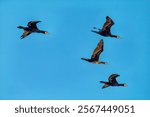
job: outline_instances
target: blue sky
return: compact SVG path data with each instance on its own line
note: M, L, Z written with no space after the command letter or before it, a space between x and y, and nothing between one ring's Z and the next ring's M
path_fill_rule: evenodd
M108 99L112 100L125 99L150 99L150 88L149 84L150 80L149 76L150 74L149 70L150 66L149 58L150 49L149 45L150 41L150 35L149 31L150 19L149 13L150 9L150 0L133 0L135 1L127 0L76 0L33 0L0 0L0 24L1 28L0 35L0 99L86 99L95 100ZM107 15L111 17L114 20L115 24L112 28L112 33L121 36L121 39L116 39L102 36L95 34L89 31L95 26L101 28ZM24 32L16 27L19 25L26 26L28 22L33 20L38 20L43 21L37 25L41 29L48 31L50 35L36 34L32 34L22 40L19 39L22 34ZM93 51L100 39L104 39L104 51L101 55L101 60L108 62L108 65L95 65L81 60L80 57L90 57ZM127 83L129 87L112 87L102 90L102 84L98 83L101 80L105 81L113 73L121 74L118 78L118 82L123 83Z

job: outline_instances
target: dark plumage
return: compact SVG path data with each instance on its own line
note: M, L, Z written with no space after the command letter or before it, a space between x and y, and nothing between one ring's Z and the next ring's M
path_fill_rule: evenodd
M110 86L127 86L127 84L119 84L116 79L116 78L121 75L116 74L113 74L109 76L108 81L109 82L100 81L100 83L104 83L104 87L103 85L102 89L105 88L109 87Z
M106 64L106 62L103 62L99 61L99 57L102 52L103 52L103 48L104 44L103 40L101 39L98 44L96 48L95 48L91 57L91 59L85 58L80 58L83 60L96 64Z
M32 33L39 33L48 34L48 32L47 31L39 30L37 27L37 23L42 22L40 21L32 21L28 22L27 26L29 27L18 26L17 28L23 29L24 31L24 32L21 37L21 39L22 39L31 34Z
M96 33L103 36L110 37L119 38L121 37L111 34L111 28L114 24L113 20L108 16L106 16L106 22L104 24L102 29L98 29L98 31L92 30L92 32ZM94 29L97 29L95 26Z

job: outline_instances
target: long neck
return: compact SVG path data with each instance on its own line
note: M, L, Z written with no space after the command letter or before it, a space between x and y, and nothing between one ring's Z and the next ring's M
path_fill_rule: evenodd
M110 37L118 38L118 36L110 34Z
M47 31L39 30L36 32L45 34L46 32Z
M100 31L96 31L92 30L90 31L98 34L100 34Z
M124 86L124 84L118 84L118 86Z

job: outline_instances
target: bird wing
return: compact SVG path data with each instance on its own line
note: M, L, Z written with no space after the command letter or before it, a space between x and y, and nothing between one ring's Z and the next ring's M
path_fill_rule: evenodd
M116 74L113 74L111 75L110 75L108 80L109 80L110 83L118 83L116 79L116 78L121 75Z
M103 85L102 89L105 88L109 87L111 85L107 84L104 84L106 85Z
M29 35L30 34L32 34L30 32L26 31L24 31L23 35L22 33L21 39L22 39Z
M97 45L97 47L95 48L91 57L91 59L99 60L99 56L103 51L103 49L104 43L102 38Z
M108 16L106 16L106 21L103 26L102 31L110 31L111 26L115 24L114 23L112 19Z
M37 25L36 24L42 21L31 21L29 22L28 22L27 26L31 28L37 28Z

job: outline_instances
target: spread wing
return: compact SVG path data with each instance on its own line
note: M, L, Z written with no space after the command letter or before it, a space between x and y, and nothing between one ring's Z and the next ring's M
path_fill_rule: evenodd
M104 44L103 39L101 39L98 44L96 48L95 48L91 57L91 59L99 60L99 57L102 52L103 52L103 48Z
M105 84L102 88L102 89L105 88L106 88L110 86L109 84Z
M118 83L116 79L116 78L121 75L116 74L112 74L111 76L110 74L108 81L109 79L109 83Z
M31 21L29 22L28 22L27 26L31 28L37 28L37 25L36 24L42 21Z
M110 31L112 25L114 25L114 23L112 19L108 16L106 16L106 21L103 26L102 31Z
M22 33L21 39L22 39L29 35L30 34L32 34L30 32L26 31L24 31L23 35Z

